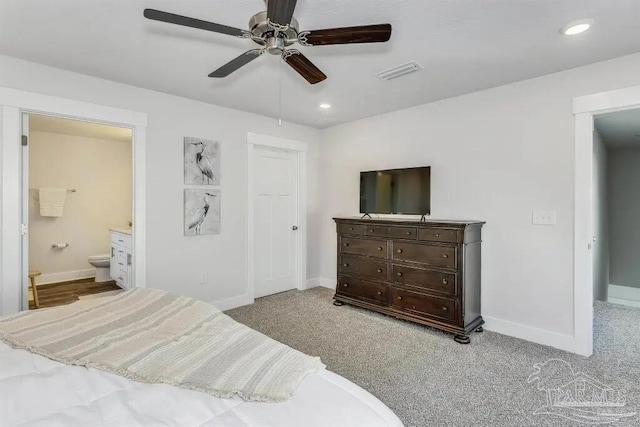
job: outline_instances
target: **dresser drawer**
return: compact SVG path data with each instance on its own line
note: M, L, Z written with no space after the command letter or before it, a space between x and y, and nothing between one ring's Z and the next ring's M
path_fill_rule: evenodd
M392 259L395 260L416 262L434 266L449 268L457 268L457 247L445 246L439 246L424 244L397 242L393 242L392 251Z
M383 284L370 282L355 278L343 276L339 275L336 292L349 297L363 300L383 305L388 305L388 286Z
M374 225L365 225L365 232L367 236L382 237L398 238L415 240L417 237L417 228L411 227L392 226Z
M456 320L456 304L455 300L424 294L417 292L394 288L391 288L390 292L391 302L392 306L403 310L409 312L422 315L427 315L452 322Z
M386 280L388 267L386 262L376 261L369 259L360 258L342 255L340 258L339 269L339 273L372 278L380 280Z
M339 224L338 228L339 232L339 233L344 234L363 235L365 232L365 225L357 224Z
M387 241L383 240L363 239L353 238L341 236L340 239L340 251L343 253L351 253L369 257L382 258L387 258Z
M456 274L403 266L394 264L392 267L392 281L396 283L419 287L443 293L449 295L456 295L457 291L456 282Z
M425 229L420 229L418 235L418 240L427 241L441 242L456 243L460 242L459 239L457 230L431 228Z

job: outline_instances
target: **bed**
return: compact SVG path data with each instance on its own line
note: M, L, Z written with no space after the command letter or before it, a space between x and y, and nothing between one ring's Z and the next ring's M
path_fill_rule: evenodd
M91 363L48 353L50 348L28 342L22 343L5 329L0 335L0 426L63 426L67 427L82 426L219 426L232 427L269 426L286 427L290 426L321 427L327 426L400 427L402 423L391 410L369 393L342 377L323 368L317 368L301 376L291 396L279 402L257 401L250 396L244 400L239 392L227 397L216 397L216 393L197 391L193 388L152 381L139 372L134 375L119 375L117 369L102 366L94 354ZM103 304L106 300L120 297L107 297L101 302L80 302L73 305L91 315L91 304ZM182 336L175 345L193 354L193 349L182 346ZM48 322L39 319L38 327ZM261 394L256 400L267 400ZM67 324L62 334L71 329ZM100 336L102 350L105 347ZM41 316L48 315L43 309Z

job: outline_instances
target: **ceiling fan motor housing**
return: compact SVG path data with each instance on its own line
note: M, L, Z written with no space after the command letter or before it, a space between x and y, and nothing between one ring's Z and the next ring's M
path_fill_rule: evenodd
M254 36L253 40L258 44L264 46L267 52L274 55L281 55L287 46L294 44L297 41L299 24L295 18L292 18L291 22L288 26L280 28L276 23L278 30L274 29L274 25L269 23L266 10L257 14L252 17L249 22L250 33Z

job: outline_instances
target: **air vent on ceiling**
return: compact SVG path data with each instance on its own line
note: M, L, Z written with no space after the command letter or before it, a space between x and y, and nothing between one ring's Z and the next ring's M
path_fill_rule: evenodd
M406 75L420 70L423 68L421 65L414 61L411 61L404 64L379 72L375 76L383 80L392 80Z

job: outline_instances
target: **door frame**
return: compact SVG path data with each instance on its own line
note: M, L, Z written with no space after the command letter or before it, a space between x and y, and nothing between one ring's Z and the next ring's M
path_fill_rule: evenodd
M574 122L574 160L575 164L574 199L574 324L575 352L588 357L593 353L593 261L591 249L594 235L592 204L593 179L593 146L594 116L599 114L626 110L640 107L640 86L626 88L574 98L573 104Z
M24 303L27 299L27 277L22 277L23 261L21 254L22 236L20 231L22 208L22 147L20 142L22 134L22 114L37 114L124 127L132 128L133 176L133 230L134 277L137 287L146 287L146 140L147 114L69 99L45 95L0 86L0 148L1 184L0 213L1 217L0 244L0 315L10 314L24 309Z
M297 160L296 164L297 174L297 205L296 214L298 231L295 235L297 254L295 278L297 284L296 288L302 290L307 289L306 283L307 269L307 160L308 143L304 142L249 132L247 137L248 147L248 224L247 231L248 287L247 295L248 299L247 304L253 303L255 299L254 254L254 231L255 209L254 202L255 154L256 148L267 148L281 150L296 154Z

